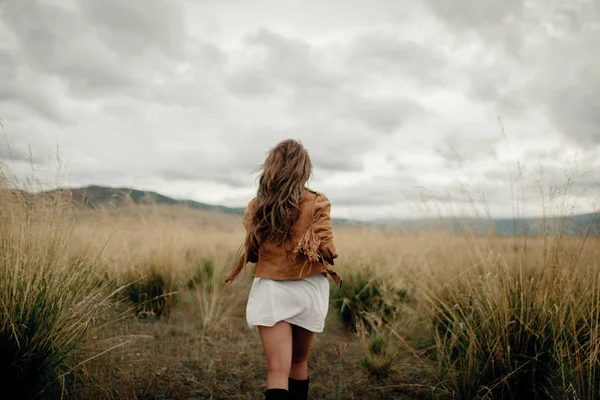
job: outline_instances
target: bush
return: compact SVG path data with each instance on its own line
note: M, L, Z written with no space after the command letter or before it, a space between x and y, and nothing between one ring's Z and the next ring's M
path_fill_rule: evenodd
M384 278L369 265L362 265L346 273L341 288L333 287L331 295L331 304L335 311L339 312L342 323L345 328L351 330L356 330L357 324L361 324L363 328L369 330L372 326L369 322L368 314L377 314L384 322L396 317L401 304L405 303L407 299L407 292L402 289L398 289L386 284Z
M154 316L158 318L162 316L168 316L176 299L175 286L168 271L159 271L159 269L153 266L145 267L139 274L145 274L138 278L130 275L130 282L127 286L126 292L130 301L134 304L136 316L144 317L149 317Z

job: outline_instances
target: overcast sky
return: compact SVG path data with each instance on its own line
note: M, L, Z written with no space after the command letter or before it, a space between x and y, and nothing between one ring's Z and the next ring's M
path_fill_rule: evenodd
M356 218L415 217L439 210L457 213L487 204L493 216L513 216L512 192L527 215L540 215L542 204L538 182L547 194L552 186L564 189L568 175L573 174L572 197L579 211L593 211L600 197L600 0L420 0L243 1L239 0L0 0L0 115L4 129L0 154L22 178L27 176L29 146L39 175L44 180L54 172L57 146L67 166L64 186L109 185L154 190L171 196L233 206L244 206L256 190L254 169L261 164L268 149L284 138L299 138L309 150L315 167L310 186L329 195L335 216Z

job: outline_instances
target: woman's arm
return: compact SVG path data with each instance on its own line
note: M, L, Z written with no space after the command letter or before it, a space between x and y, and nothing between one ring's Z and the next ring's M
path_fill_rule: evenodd
M252 200L246 209L242 219L242 223L246 231L244 244L241 246L240 251L239 260L226 279L224 284L231 283L235 279L242 269L244 269L248 261L249 262L256 263L258 260L258 256L255 251L252 250L250 245L251 241L249 236L252 224L254 200Z

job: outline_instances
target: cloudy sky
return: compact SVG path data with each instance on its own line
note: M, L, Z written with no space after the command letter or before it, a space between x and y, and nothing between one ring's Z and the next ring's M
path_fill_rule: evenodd
M171 196L233 206L244 206L256 190L254 171L269 148L284 138L299 138L309 150L316 168L310 186L329 195L335 216L357 218L412 217L438 211L456 213L488 207L493 216L513 216L515 203L529 215L540 215L543 203L539 191L561 197L571 176L571 198L578 211L593 211L600 195L600 0L332 0L326 1L304 0L0 0L0 116L3 125L0 155L22 179L29 175L29 148L38 174L43 181L55 174L57 148L67 166L61 184L70 187L95 184L155 190Z

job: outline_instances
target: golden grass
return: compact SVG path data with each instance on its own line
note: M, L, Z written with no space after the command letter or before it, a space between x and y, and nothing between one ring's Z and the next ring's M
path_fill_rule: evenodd
M16 393L15 397L53 396L60 392L64 378L72 369L68 362L76 346L81 342L99 314L107 307L111 294L108 287L97 278L95 264L96 254L85 247L78 249L78 258L73 258L68 250L74 214L71 204L60 197L32 197L0 186L0 385L10 393Z
M321 350L313 355L314 391L324 398L512 398L594 399L600 397L598 367L600 315L600 239L556 236L532 238L479 237L465 232L407 232L400 229L367 227L340 227L333 229L340 255L335 268L345 277L343 291L332 289L332 307L326 332L314 345ZM117 290L115 311L101 318L103 329L85 342L99 353L120 343L120 347L82 365L65 387L81 398L142 398L171 397L254 398L260 394L264 363L256 333L245 331L243 315L251 274L242 277L228 288L220 286L244 237L239 217L174 207L144 206L97 210L75 210L55 198L30 199L4 190L0 209L2 314L0 331L9 346L23 346L14 334L16 327L32 330L32 316L44 309L43 333L31 334L29 344L43 348L50 339L60 351L56 362L50 360L53 381L74 364L90 357L88 353L72 355L111 290ZM356 332L341 329L340 309L352 303L352 321L357 322ZM1 352L0 365L6 366L7 355ZM251 383L243 378L249 374L255 378Z

